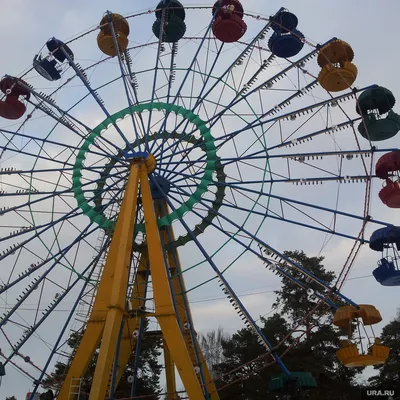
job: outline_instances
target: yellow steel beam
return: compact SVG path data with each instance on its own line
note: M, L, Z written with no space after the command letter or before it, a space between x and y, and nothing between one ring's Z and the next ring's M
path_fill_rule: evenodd
M131 173L128 181L127 192L129 187L129 195L130 207L127 206L128 198L127 194L125 194L124 200L115 230L106 264L105 264L92 310L87 326L69 369L67 375L57 396L58 400L70 400L69 395L70 386L73 379L79 379L84 376L89 365L92 360L97 347L101 341L108 312L113 304L110 296L114 282L117 277L124 278L124 274L115 275L116 266L110 257L112 253L115 261L115 256L119 251L122 225L134 224L134 218L128 220L128 214L136 211L136 206L138 187L139 174L137 165L131 165ZM125 308L125 296L124 298L122 310ZM130 240L127 246L132 246L132 240ZM122 214L122 207L125 209L124 214ZM130 208L130 213L127 214L128 208ZM131 239L133 235L133 226ZM106 381L108 384L108 375Z
M190 355L193 366L198 365L198 360L196 356L196 349L198 354L207 390L211 400L219 400L219 396L215 385L196 337L193 340L190 328L188 325L189 321L193 321L191 314L189 303L186 293L186 289L178 252L176 248L169 246L168 249L168 262L171 273L171 288L174 293L177 312L180 320L184 327L182 331L183 336ZM167 232L162 233L165 243L176 240L171 226L169 236ZM169 213L168 205L165 199L160 205L160 214ZM201 384L200 375L199 373L198 378Z
M129 276L131 259L134 229L137 207L139 175L140 163L132 163L124 196L106 263L114 266L114 274L110 291L110 300L98 357L91 390L89 400L101 400L105 399L109 379L117 346L118 338L121 326L126 310L126 298Z
M99 320L97 321L91 318L88 322L87 326L69 369L66 377L58 394L57 399L60 400L70 400L69 391L70 391L71 383L74 380L84 376L91 361L92 361L94 353L100 341L103 329L104 329L104 321Z
M148 179L147 172L143 164L140 170L140 179L146 231L146 238L151 271L156 315L166 342L181 378L188 396L192 400L204 400L203 392L198 380L187 348L177 320L167 271L165 263L163 250L154 207Z
M197 339L195 336L193 339L189 325L188 327L189 321L193 321L191 317L189 305L187 298L186 299L186 305L184 298L186 295L184 291L185 287L182 277L179 273L181 269L176 267L175 273L171 281L172 289L175 293L175 300L180 320L184 326L183 332L183 336L191 358L193 365L198 365L198 360L196 356L196 349L198 354L206 386L211 400L219 400L219 396L214 382L211 375ZM200 373L199 375L199 381L200 379Z
M169 399L179 399L176 390L174 362L175 363L189 397L194 400L203 400L204 396L199 379L194 370L197 360L194 347L199 351L200 359L211 400L218 400L219 398L197 341L193 342L189 330L180 329L176 313L184 325L189 321L190 310L185 303L185 287L178 255L176 249L169 250L167 256L173 278L170 286L153 203L145 164L133 163L131 167L131 171L110 249L99 286L91 315L86 329L58 396L58 400L69 400L68 393L71 381L83 377L98 345L102 341L89 400L103 400L107 391L122 321L126 318L120 344L119 358L117 362L117 385L133 351L136 341L132 337L133 331L139 329L140 321L144 316L140 313L136 316L127 316L125 311L126 291L128 282L139 181L141 185L147 238L147 248L151 256L142 254L131 299L132 309L140 309L142 305L146 286L146 276L149 260L152 276L156 316L159 322L163 335L167 373L167 380ZM171 289L175 294L177 310L175 310ZM165 232L162 238L166 243ZM163 206L168 209L165 201Z
M116 380L115 383L115 387L117 387L124 371L134 350L135 350L137 341L133 334L134 331L138 331L140 328L141 319L145 317L143 313L139 311L136 315L129 316L125 321L122 338L120 346ZM141 310L144 305L144 299L146 291L147 283L146 277L148 269L148 260L147 251L144 251L141 255L130 301L132 305L132 310Z
M163 341L163 346L164 360L166 377L167 395L167 400L180 400L176 391L176 386L175 367L167 344L164 338Z

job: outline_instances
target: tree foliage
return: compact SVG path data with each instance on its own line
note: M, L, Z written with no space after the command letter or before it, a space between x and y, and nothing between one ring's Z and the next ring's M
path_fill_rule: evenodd
M400 393L400 310L399 310L396 318L384 327L380 338L383 344L391 348L388 360L385 364L374 367L379 371L376 376L369 378L369 382L372 386L382 388L380 389L396 390L396 393Z
M222 342L229 340L229 335L223 331L223 327L220 327L216 330L214 330L205 334L199 334L199 343L212 377L216 376L215 375L215 367L223 362L224 358L223 350L222 346Z
M357 387L355 380L358 370L348 369L339 364L335 354L339 346L339 340L340 332L331 325L331 318L325 317L328 310L322 307L314 310L316 303L310 299L310 294L291 281L284 278L280 289L276 293L277 297L274 306L277 312L268 318L261 318L261 329L273 346L280 344L278 353L283 355L283 361L291 372L311 372L318 384L318 388L304 394L310 399L343 400L356 398ZM281 373L277 365L273 364L266 368L273 360L270 356L259 357L267 352L249 329L241 329L229 339L222 342L224 361L215 367L220 375L219 382L219 387L227 387L220 392L221 400L229 399L234 400L282 399L286 396L268 392L268 385L273 375ZM319 278L327 283L332 284L335 277L334 273L325 269L322 263L324 257L307 257L304 252L285 252L287 257L311 271ZM293 343L294 339L301 334L305 334L299 343L294 346L290 351L286 352ZM295 332L291 337L287 335L295 328ZM245 368L239 368L246 363ZM294 271L294 275L300 273Z

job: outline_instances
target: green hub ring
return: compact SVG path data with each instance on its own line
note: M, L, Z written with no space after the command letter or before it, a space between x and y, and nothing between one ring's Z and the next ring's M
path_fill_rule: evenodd
M113 230L115 221L110 220L90 206L84 195L81 181L83 164L90 146L94 143L95 139L110 125L118 120L134 113L153 110L173 112L184 117L196 126L199 131L202 138L202 144L206 153L206 162L205 171L196 190L188 200L170 214L158 219L158 227L170 226L172 222L181 218L197 204L208 190L208 186L212 184L212 176L215 171L217 158L214 140L209 129L201 118L189 110L177 105L158 102L160 103L145 103L126 108L112 115L97 126L92 131L87 137L78 153L73 169L72 188L79 207L80 207L84 214L88 216L91 222L97 223L100 227L106 230ZM145 228L144 224L137 224L135 232L144 232Z
M216 186L215 198L208 212L199 224L195 225L191 232L180 236L173 241L165 244L166 248L170 247L175 248L182 246L191 241L193 236L196 237L203 233L216 217L225 197L226 177L223 166L218 158L215 164L216 178L217 178L216 182L213 182ZM102 173L105 179L98 182L97 187L94 191L94 196L93 200L98 213L101 213L102 207L102 195L107 177L116 164L116 159L112 158L109 163L105 165L104 172ZM147 137L148 142L153 141L159 138L171 139L175 139L195 145L199 145L199 139L192 135L187 135L164 131L163 133L155 133ZM145 138L133 141L131 145L134 148L141 144L145 143ZM133 248L140 251L144 248L144 244L138 244L134 243ZM117 153L117 157L122 157L125 151L129 150L129 146ZM199 148L204 151L204 146L200 144Z

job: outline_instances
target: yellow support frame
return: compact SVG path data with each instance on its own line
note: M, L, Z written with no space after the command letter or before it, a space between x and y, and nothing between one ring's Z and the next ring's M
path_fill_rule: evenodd
M180 399L177 393L176 384L175 370L175 366L169 350L165 339L163 339L163 348L166 379L167 394L166 399L169 400L178 400Z
M65 379L58 395L58 400L69 400L69 390L71 381L84 376L96 350L101 341L101 345L94 375L92 387L89 400L100 400L105 398L120 328L125 312L125 304L133 237L134 226L137 204L138 190L141 164L133 163L130 168L130 174L111 245L89 321Z
M143 314L131 315L126 311L127 289L128 285L139 184L141 188L143 209L145 218L147 252L142 254L131 299L132 309L141 310L147 283L146 278L149 263L154 295L155 315L161 328L164 343L167 368L168 391L172 394L171 399L177 399L174 366L175 364L190 400L204 400L204 395L200 379L194 368L197 363L195 347L199 352L207 387L211 400L218 400L219 398L197 341L193 342L189 330L180 328L177 316L184 325L190 319L190 310L186 305L184 285L178 256L176 249L168 250L166 266L162 243L167 237L158 230L156 214L150 188L146 163L142 160L137 160L132 163L124 197L105 266L91 314L87 326L57 398L61 400L70 400L69 389L71 381L84 376L98 346L100 347L89 400L104 400L109 387L121 325L124 322L117 365L117 385L128 362L136 341L132 336L133 331L138 330ZM167 267L171 269L172 280L170 284ZM176 301L177 311L174 304L174 295Z
M186 295L186 289L184 280L182 274L182 270L177 249L171 246L167 251L168 264L171 274L171 286L174 293L177 312L180 321L183 326L182 334L183 334L186 346L188 348L193 366L198 364L196 354L196 350L199 357L205 382L210 399L211 400L219 400L219 396L214 382L212 378L199 344L196 338L192 339L191 331L189 326L189 321L193 321L189 305L189 301ZM161 217L169 213L168 203L164 200L158 204L157 210L160 218ZM162 234L165 243L173 242L175 239L174 233L171 226L169 234L164 230ZM201 385L201 378L199 373L198 378Z
M143 315L142 309L144 305L144 299L147 286L147 281L146 276L148 272L148 259L147 252L143 252L140 258L137 273L135 279L133 290L130 300L132 306L132 310L140 310L136 315L130 315L127 319L124 325L120 346L117 368L117 375L115 385L117 387L123 373L136 346L136 338L133 337L133 332L139 331L141 322Z
M155 306L155 313L167 345L181 378L188 396L192 400L204 400L203 392L198 380L184 339L178 323L174 306L164 255L150 188L146 170L142 167L140 176L143 207L145 219L146 233L146 239L151 271Z

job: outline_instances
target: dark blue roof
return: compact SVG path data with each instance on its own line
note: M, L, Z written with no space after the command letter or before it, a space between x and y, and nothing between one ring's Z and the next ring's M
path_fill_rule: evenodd
M400 250L400 227L392 226L391 227L387 227L376 230L371 236L369 245L372 250L378 251L382 251L389 244L396 244L398 250Z

